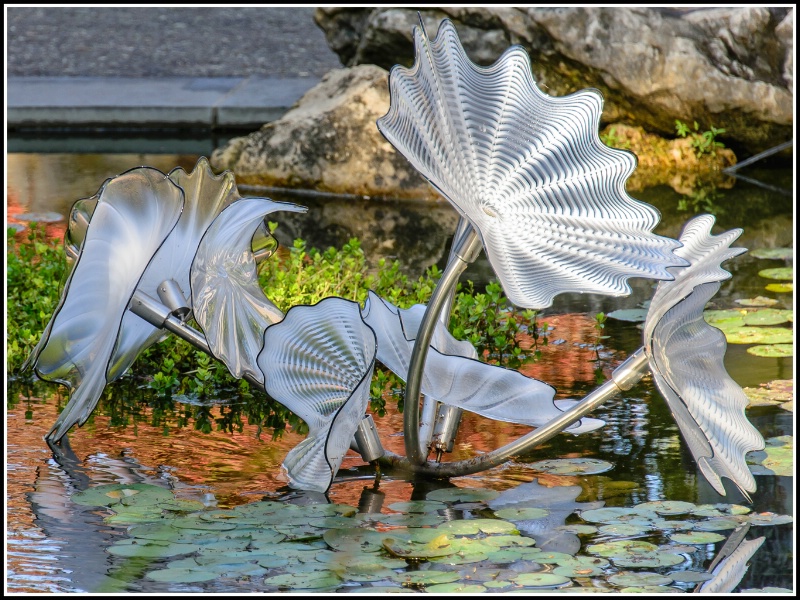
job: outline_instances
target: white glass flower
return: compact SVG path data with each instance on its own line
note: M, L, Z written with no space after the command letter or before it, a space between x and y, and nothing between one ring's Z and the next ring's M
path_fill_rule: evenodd
M369 402L370 384L375 362L375 333L362 319L359 304L341 298L329 297L312 306L293 306L281 322L268 326L264 334L263 349L256 360L264 375L264 386L268 394L306 422L309 429L309 436L287 454L284 463L291 485L300 489L324 492L328 489L351 443Z
M644 327L645 349L656 385L666 399L682 434L703 475L720 494L726 494L720 477L730 478L745 496L756 489L755 481L745 462L745 453L764 448L763 438L745 416L748 400L742 389L728 374L723 363L727 345L724 333L704 321L703 310L707 302L718 290L721 282L732 275L720 267L721 263L747 250L729 247L741 234L741 229L732 230L716 236L710 234L715 219L709 215L701 215L687 223L680 238L684 245L675 251L691 263L688 267L671 269L675 280L660 282L650 305Z
M411 69L395 65L389 78L391 101L389 112L377 121L380 132L469 220L480 236L489 260L510 300L520 306L539 309L549 306L558 293L573 292L628 295L628 277L672 279L666 267L686 264L672 253L679 242L650 233L660 218L655 209L626 195L625 182L637 165L634 154L605 146L598 137L603 96L592 88L564 97L552 97L540 91L531 74L530 58L522 47L511 47L490 67L476 66L467 58L452 22L444 20L435 39L429 40L422 26L414 29L416 59Z

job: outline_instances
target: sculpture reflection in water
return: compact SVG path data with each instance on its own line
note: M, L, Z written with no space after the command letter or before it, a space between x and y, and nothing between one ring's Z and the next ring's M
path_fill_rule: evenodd
M73 264L62 298L27 364L42 378L70 387L71 399L46 438L55 445L74 424L85 423L106 385L125 373L140 352L170 332L219 359L235 375L266 391L309 424L309 436L287 455L284 465L293 488L326 493L350 447L358 450L366 462L427 477L452 477L489 469L561 432L579 434L604 426L587 415L610 398L629 389L650 370L703 474L720 494L725 494L722 478L730 479L744 494L755 491L755 482L744 462L746 452L764 447L763 439L745 417L746 396L724 369L725 338L702 319L704 305L730 274L719 266L745 250L730 247L742 230L712 236L713 216L699 216L688 223L678 241L651 233L660 219L656 209L627 195L624 184L637 165L634 154L604 146L598 135L603 97L594 89L555 99L541 92L533 79L529 57L521 47L513 47L487 68L469 61L452 24L445 19L433 41L421 26L415 29L416 60L412 68L394 67L389 78L391 109L377 122L381 132L452 204L460 215L449 262L428 303L403 310L372 293L364 305L332 296L313 306L294 306L283 315L258 284L257 263L276 248L264 220L277 211L303 212L303 206L260 198L240 198L231 172L215 176L204 158L191 173L137 168L105 182L96 196L75 204L64 244ZM513 370L481 362L474 347L451 336L446 327L457 279L483 248L509 299L522 308L543 309L566 291L622 296L630 293L627 278L644 277L660 281L645 324L643 346L614 371L611 379L580 401L554 401L554 388ZM370 380L377 360L406 380L404 430L406 457L385 452L368 409ZM510 444L464 461L440 461L451 444L463 409L492 419L529 425L535 429Z

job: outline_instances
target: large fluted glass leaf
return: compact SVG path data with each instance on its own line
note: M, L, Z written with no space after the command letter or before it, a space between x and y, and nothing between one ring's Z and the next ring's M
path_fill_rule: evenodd
M344 299L331 297L311 306L295 306L288 311L283 321L267 327L264 336L264 347L256 362L263 372L266 392L305 421L309 428L308 437L287 454L284 464L293 487L323 492L328 489L349 447L358 426L365 413L369 399L369 388L375 360L375 333L362 319L359 305Z
M441 323L436 325L422 378L421 392L443 403L467 410L492 419L540 427L563 412L553 403L555 389L542 382L525 376L517 371L478 361L475 349L469 342L456 340ZM417 305L407 310L399 309L370 291L362 313L367 324L374 330L378 340L377 359L402 379L406 379L414 344L425 309L425 305ZM601 420L585 418L565 431L576 434L596 429L605 423Z
M246 373L263 382L263 375L256 362L263 342L263 334L268 325L280 321L284 315L264 294L259 284L256 261L252 249L252 238L263 223L265 216L275 211L305 212L305 208L291 203L277 202L261 198L244 198L225 208L213 222L200 242L191 270L191 286L192 304L195 320L203 330L213 355L224 362L234 376L240 378Z
M490 67L475 66L466 56L452 22L444 20L434 41L429 39L421 26L414 29L416 60L411 69L395 65L390 74L391 110L376 122L381 133L472 223L481 236L489 260L511 301L520 306L539 309L549 306L558 293L577 292L623 295L630 293L627 277L671 278L666 266L686 264L672 253L678 242L650 233L660 219L657 210L626 195L625 182L637 165L634 154L603 145L597 131L602 110L602 95L591 88L565 97L552 97L541 92L532 78L530 60L523 47L511 47Z
M707 302L719 289L721 281L730 277L730 273L720 268L720 262L746 251L741 248L729 248L730 244L740 235L741 230L734 230L718 236L709 235L714 217L702 216L690 221L681 237L684 247L676 251L690 261L690 266L684 269L674 268L675 280L660 283L651 303L645 325L645 350L648 356L655 383L668 403L683 436L702 473L719 494L726 494L720 477L728 477L745 495L756 490L755 481L745 462L745 453L765 447L763 438L744 415L748 400L742 389L728 374L723 363L727 345L724 334L704 321L703 310Z
M231 172L227 171L218 176L214 175L207 160L202 156L190 174L179 168L170 172L169 179L185 191L185 206L176 227L154 257L142 277L138 289L154 298L158 298L158 287L163 281L172 279L177 283L188 303L190 291L189 280L191 264L202 236L210 224L223 208L239 198L234 178ZM164 331L153 326L133 313L127 313L123 318L120 333L109 370L109 381L114 380L125 372L141 352L164 336Z
M731 554L720 562L712 571L713 578L702 583L699 588L699 593L713 593L720 594L732 592L741 581L748 569L748 562L765 541L764 536L755 539L743 541Z
M42 379L63 383L71 389L70 400L47 435L48 439L57 441L76 423L82 424L93 411L107 381L109 363L127 306L150 260L176 225L183 205L183 192L159 170L148 168L138 168L105 182L97 196L97 203L85 234L81 252L65 286L63 294L42 338L26 364L33 364L36 372Z

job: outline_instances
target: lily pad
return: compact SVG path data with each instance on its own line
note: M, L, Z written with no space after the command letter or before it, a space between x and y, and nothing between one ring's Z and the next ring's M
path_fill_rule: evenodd
M704 319L707 323L724 331L731 328L741 327L745 325L745 318L747 311L743 309L725 309L721 310L707 310L703 312Z
M643 308L636 308L632 309L622 309L609 312L606 316L610 318L628 322L644 322L647 316L648 310Z
M610 558L616 567L628 567L626 568L639 567L652 568L673 566L683 563L684 559L681 555L667 552L653 551L633 554L629 553L621 556L611 556Z
M544 472L557 475L588 475L602 473L612 469L614 465L609 462L597 459L587 458L572 458L568 459L556 459L539 461L528 465L533 469Z
M465 594L471 594L484 592L486 589L483 585L462 583L449 583L445 584L432 585L427 587L426 588L427 593L440 594L450 594L454 593Z
M483 545L495 548L503 548L520 546L525 547L534 546L536 542L533 538L520 535L491 535L480 539Z
M550 587L561 586L570 583L570 578L566 576L543 572L541 573L522 573L511 580L518 585L529 587Z
M426 499L434 501L447 502L483 502L491 500L499 496L499 492L490 489L452 488L442 488L430 492L426 495Z
M590 535L595 533L599 530L595 527L590 525L574 524L558 526L556 529L580 535Z
M725 536L709 531L690 531L688 532L679 532L669 535L669 539L675 542L683 544L709 544L718 542L724 540Z
M747 348L747 353L757 356L771 358L779 358L792 357L794 348L792 344L774 344L770 345L760 345Z
M746 458L747 462L754 464L759 464L770 471L772 474L780 476L793 476L794 472L794 461L793 436L781 436L767 439L763 451L758 451L747 453Z
M651 572L634 572L624 571L613 575L608 578L608 582L615 586L622 587L662 586L670 583L674 580L669 576Z
M677 571L669 574L675 582L690 583L698 583L710 580L714 577L711 573L696 571Z
M746 313L744 319L746 325L755 326L777 325L793 321L793 310L765 308Z
M383 540L383 547L393 556L415 560L421 560L454 554L459 551L460 546L454 543L454 540L446 534L442 534L428 541L415 541L413 537L408 535L386 536Z
M695 523L695 529L701 531L721 531L734 529L741 524L737 521L732 519L720 518L713 518Z
M793 293L793 283L772 283L765 286L765 290L778 293Z
M657 518L656 513L652 512L650 517L647 513L634 508L616 507L605 507L603 508L587 510L580 512L580 517L585 521L593 523L618 524L624 523L635 524L647 523Z
M632 594L637 593L648 594L671 593L684 593L682 589L673 587L656 585L657 586L639 586L623 588L618 591L624 594Z
M793 330L788 328L776 327L759 327L746 326L731 330L724 330L727 341L732 344L791 344L793 341Z
M621 523L619 524L609 524L599 527L599 532L609 535L620 536L636 536L641 535L648 531L650 528L644 526Z
M441 502L426 500L424 501L396 502L388 506L389 509L406 513L424 513L435 512L447 508L447 505Z
M332 587L341 584L341 579L337 576L329 572L319 571L311 571L313 572L290 573L268 577L264 579L264 584L274 587L296 589L316 589Z
M154 542L146 543L137 542L136 540L122 540L106 548L108 552L117 556L149 558L166 558L182 554L187 554L197 551L197 546L192 544L174 543L158 543Z
M218 574L207 570L199 570L183 568L167 568L148 572L145 576L151 580L168 583L194 583L212 580L218 577Z
M383 545L382 541L386 534L374 530L363 528L340 528L328 530L323 533L323 538L328 545L334 549L343 551L356 550L363 552L377 552L383 549Z
M777 404L792 401L794 397L793 390L793 380L774 380L765 384L761 384L759 388L745 387L743 390L750 401L750 405L755 406L765 404Z
M436 526L445 522L447 518L436 513L412 513L410 514L398 513L392 514L376 514L360 515L359 520L362 516L366 521L401 527L416 528Z
M751 509L745 506L733 504L717 503L719 504L704 504L696 506L696 508L692 510L692 514L697 516L712 517L716 517L736 515L744 515L750 513Z
M410 587L419 587L427 585L441 584L453 582L461 579L461 575L456 571L438 571L429 570L425 571L411 571L394 574L388 578L391 580Z
M772 268L761 270L758 274L759 276L767 279L782 280L792 281L794 279L793 268L791 267L779 267L777 268Z
M634 508L640 511L642 510L653 511L661 515L672 515L687 514L697 507L694 503L681 501L653 501L638 504Z
M445 522L438 526L437 529L456 535L473 535L482 532L488 534L519 534L519 530L512 523L497 519L468 519L466 520L458 520Z
M135 496L141 496L140 503L151 504L173 500L174 496L170 490L149 484L135 483L137 484L109 484L92 487L86 490L73 494L70 499L77 504L92 506L112 506Z
M756 258L784 260L793 260L793 248L761 248L750 251L750 255Z
M498 518L513 521L533 520L545 517L550 513L547 510L539 508L529 507L531 508L506 508L495 511L495 514Z
M763 307L772 306L779 303L778 300L762 296L756 296L758 297L750 298L738 299L734 301L742 306L751 307Z
M587 565L576 565L572 566L559 566L553 569L552 573L556 575L560 575L571 578L592 577L602 575L604 571L600 568Z
M793 517L786 515L780 515L769 512L764 512L762 513L755 513L748 515L746 519L751 525L758 526L768 526L788 524L793 522Z
M623 555L628 555L632 553L639 553L639 554L656 552L658 547L652 543L641 540L620 540L616 541L590 545L585 549L589 553L612 558Z

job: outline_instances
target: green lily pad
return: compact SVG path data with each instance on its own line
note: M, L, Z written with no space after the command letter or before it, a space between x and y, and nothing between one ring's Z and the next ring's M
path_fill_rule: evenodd
M129 499L135 496L140 496L144 503L154 505L158 503L173 500L174 496L170 490L154 485L137 483L135 484L109 484L92 487L86 490L73 494L70 499L77 504L91 506L112 506L120 503L125 499Z
M747 453L746 458L747 462L753 464L759 464L770 471L773 474L781 476L793 476L794 468L793 436L781 436L779 437L770 438L766 441L764 450Z
M559 564L569 559L575 558L571 554L554 551L544 551L533 548L528 549L534 551L527 555L527 558L543 564Z
M168 583L194 583L212 580L218 577L218 574L210 571L189 569L185 568L167 568L148 572L145 576L149 579L156 581Z
M410 587L418 587L430 585L449 583L456 581L462 578L457 571L437 571L429 570L427 571L410 571L399 573L395 573L391 576L388 579Z
M758 296L754 298L737 299L735 302L743 306L750 307L763 307L772 306L778 304L778 300L762 296Z
M794 397L793 392L793 380L773 380L757 388L747 387L743 388L743 390L750 401L750 406L777 404L792 401Z
M780 267L776 268L770 268L759 271L758 276L768 279L792 281L794 279L793 268L791 267Z
M593 523L616 524L628 523L631 524L638 524L647 523L658 518L654 512L642 511L634 508L616 507L605 507L603 508L587 510L580 512L580 517L585 521Z
M416 528L436 526L445 522L447 518L436 513L412 513L410 514L398 513L392 514L377 514L361 515L366 518L365 521L401 527Z
M515 583L526 587L548 587L561 586L570 583L570 578L566 576L543 572L538 573L522 573L511 580Z
M751 509L745 506L733 504L718 503L716 504L708 504L698 505L692 512L693 515L710 517L714 517L736 515L744 515L750 513Z
M426 499L434 501L447 502L485 502L493 499L500 495L498 491L487 489L455 488L442 488L430 492L426 495Z
M443 532L440 535L432 539L425 541L415 541L413 535L405 535L399 534L395 536L385 536L382 543L385 549L393 556L410 559L420 560L450 555L459 551L460 546L454 543L455 540Z
M486 551L488 558L493 564L506 564L515 562L523 558L523 553L519 551L517 547L502 547L494 551L488 547Z
M774 587L765 587L758 589L742 589L741 593L750 595L754 594L769 593L792 594L795 593L791 590L786 588Z
M745 325L745 316L748 312L743 309L725 309L721 310L707 310L703 312L704 321L711 325L725 331L731 328L737 328Z
M636 308L632 309L622 309L609 312L606 316L610 318L628 322L644 322L647 316L648 310L641 308Z
M374 530L363 528L340 528L328 530L323 533L323 538L330 547L337 550L346 551L359 550L362 552L377 552L384 548L382 541L386 534Z
M194 516L176 517L170 521L170 525L176 528L197 530L204 531L224 531L236 529L236 523L217 521L210 521Z
M772 283L765 286L765 290L778 293L793 293L793 283Z
M494 548L501 548L521 546L526 547L535 545L535 539L520 535L491 535L481 539L481 542L485 545Z
M601 533L609 535L622 536L636 536L641 535L648 531L650 528L644 526L621 523L619 524L609 524L601 526L598 528Z
M777 358L792 357L794 348L792 344L773 344L771 345L760 345L747 348L747 353L760 357Z
M553 569L552 573L556 575L560 575L571 578L592 577L598 576L603 574L603 569L586 565L577 565L573 566L559 566Z
M791 344L793 341L793 330L788 328L774 327L756 327L746 326L731 330L724 331L728 343L735 344Z
M437 512L435 511L446 509L447 505L444 503L436 501L424 500L426 501L395 502L389 505L388 508L399 512L410 513L422 513Z
M654 529L665 530L690 530L694 528L696 522L685 520L661 519L652 522L652 526Z
M629 568L638 567L652 568L674 566L681 563L685 560L681 555L667 552L654 551L631 554L631 552L621 556L610 556L611 561L618 567L625 567Z
M174 543L162 543L150 542L142 543L135 540L126 539L115 543L107 548L108 552L117 556L149 558L167 558L181 554L187 554L195 552L198 546L192 544Z
M341 583L341 579L337 576L329 572L319 571L310 571L312 572L290 573L268 577L263 580L265 585L274 587L296 589L317 589L337 586Z
M624 571L613 575L608 578L608 582L615 586L624 587L663 586L672 583L673 579L669 576L651 572L634 572Z
M104 523L114 526L125 526L138 524L151 523L159 520L162 517L160 511L155 513L150 511L146 512L127 512L111 515L103 519Z
M590 525L574 524L573 524L556 527L556 529L580 535L590 535L595 533L599 530L595 527Z
M449 583L445 584L432 585L427 587L426 588L427 593L440 594L450 594L454 593L467 594L481 593L487 590L483 585L462 583Z
M669 574L675 582L690 583L698 583L707 581L713 578L712 574L707 572L691 571L677 571Z
M769 526L787 524L793 522L793 518L788 515L780 515L769 512L764 512L762 513L755 513L748 515L746 519L751 525L760 526Z
M454 554L438 557L434 557L429 560L434 563L452 565L460 565L476 563L480 563L488 560L488 553L477 551L463 552L458 552Z
M690 531L688 532L679 532L669 535L669 539L675 542L683 544L706 544L715 543L724 540L725 536L709 531Z
M793 248L761 248L750 251L749 255L756 258L784 260L793 260Z
M625 555L634 552L642 553L647 552L656 552L658 547L654 544L640 540L618 540L614 541L590 545L586 549L587 552L605 557L612 557L620 555Z
M687 514L697 507L694 503L681 501L653 501L638 504L634 508L640 511L642 510L655 512L661 515L672 515Z
M741 524L737 521L732 519L721 518L713 518L698 522L695 525L695 529L699 531L721 531L734 529Z
M510 587L514 585L512 582L503 580L495 580L491 581L487 581L482 583L483 586L489 589L502 589Z
M469 519L450 521L438 525L437 529L443 531L456 535L473 535L482 532L488 534L519 534L519 530L512 523L497 519Z
M511 521L519 521L540 519L548 515L548 511L544 509L530 507L532 508L504 508L495 511L495 515L499 518Z
M793 310L765 308L746 313L744 319L746 325L755 326L777 325L793 321Z
M645 594L674 593L685 593L682 589L666 586L655 585L657 586L642 586L630 587L619 589L620 593L626 594L641 593Z
M572 458L568 459L556 459L539 461L528 465L533 469L551 474L560 475L588 475L602 473L607 471L613 468L613 464L603 460L588 458Z

